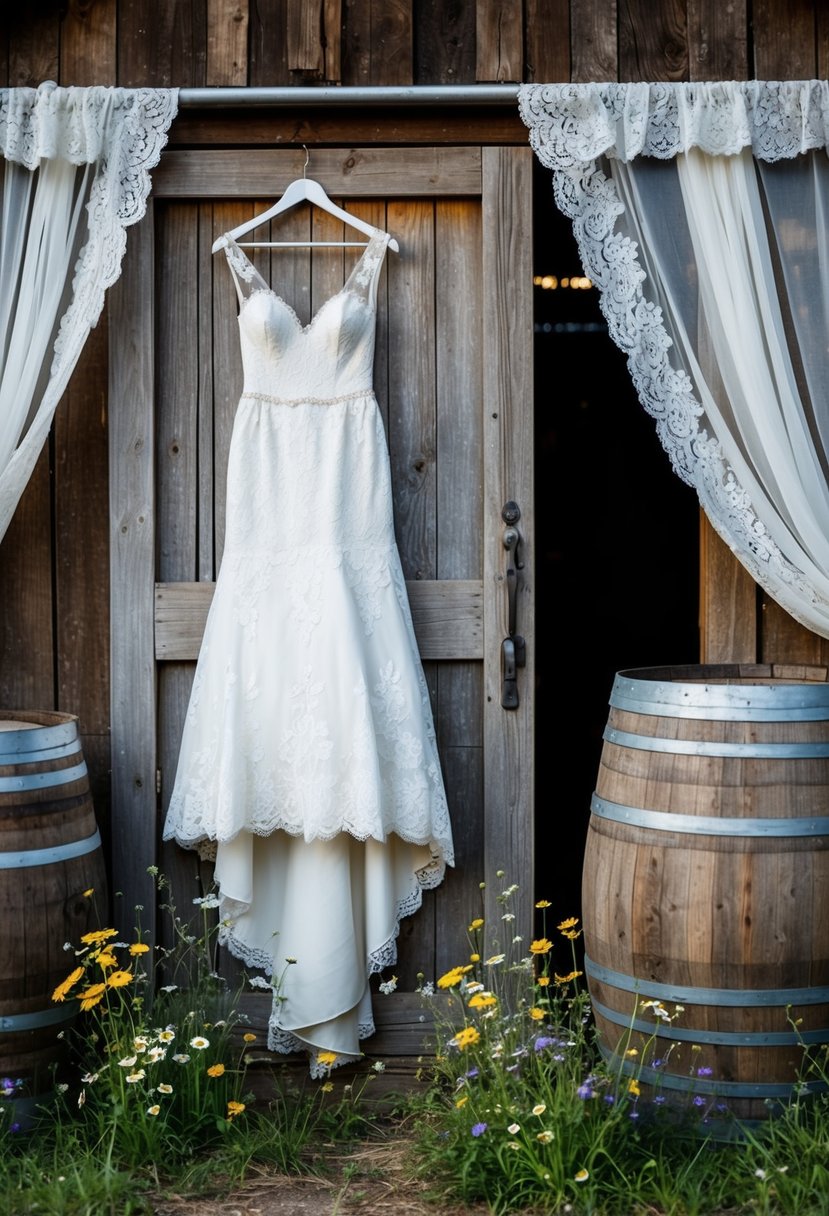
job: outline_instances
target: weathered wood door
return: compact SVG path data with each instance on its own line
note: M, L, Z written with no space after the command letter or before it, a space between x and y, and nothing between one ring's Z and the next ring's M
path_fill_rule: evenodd
M400 990L415 988L417 971L432 976L467 957L467 920L480 904L479 884L485 880L492 923L497 870L517 884L524 932L531 926L533 785L531 152L526 147L315 149L308 171L341 203L398 238L400 253L388 252L380 292L374 383L386 426L393 476L396 532L432 700L456 843L457 866L400 933ZM242 385L234 288L223 256L212 257L215 236L266 208L303 169L304 154L298 150L168 151L155 175L151 211L132 236L123 275L110 303L113 747L113 823L115 888L123 891L125 916L140 902L145 925L154 914L146 867L155 862L173 881L178 905L184 909L198 891L198 861L175 846L158 847L199 645L223 548L226 462L233 415ZM305 323L324 300L341 286L359 249L256 250L263 270ZM516 628L527 640L527 666L518 672L518 708L502 708L502 643L508 632L508 563L502 508L510 499L520 505L523 567L518 583ZM302 207L279 221L279 240L343 240L343 229L325 212Z

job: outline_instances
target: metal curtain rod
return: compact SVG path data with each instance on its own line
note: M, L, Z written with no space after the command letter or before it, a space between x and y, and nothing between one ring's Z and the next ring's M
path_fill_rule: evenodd
M424 106L513 104L517 103L518 85L512 84L501 85L486 84L482 85L410 86L235 87L188 87L179 89L179 108L318 106L326 105L347 106L405 105Z

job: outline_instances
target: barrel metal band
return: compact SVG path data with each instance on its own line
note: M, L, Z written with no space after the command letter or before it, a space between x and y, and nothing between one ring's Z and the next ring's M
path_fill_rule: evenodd
M821 837L829 834L829 817L793 818L752 818L700 816L646 809L611 802L594 794L591 803L591 811L600 818L658 831L730 837L773 837L788 838L808 836Z
M745 1047L796 1045L800 1043L829 1043L829 1028L799 1032L730 1032L683 1028L656 1019L656 1023L640 1018L633 1018L610 1008L592 998L592 1008L607 1020L617 1025L646 1034L678 1041Z
M600 1050L603 1057L614 1069L629 1077L634 1077L639 1081L657 1088L675 1090L728 1098L791 1098L801 1093L823 1093L829 1091L829 1083L824 1081L794 1082L739 1082L678 1075L618 1058L606 1045L600 1043Z
M13 869L48 865L74 859L93 852L101 846L100 832L97 828L91 836L79 840L69 841L59 845L40 849L0 853L0 870Z
M611 692L610 705L625 710L653 716L692 718L707 718L724 721L829 721L829 683L823 682L768 685L761 684L739 685L636 680L617 676Z
M20 791L32 790L64 785L81 779L87 776L87 767L85 761L72 767L58 770L40 771L29 774L10 777L0 777L0 793L12 793Z
M39 763L80 753L81 749L78 737L65 743L42 749L15 752L13 756L4 756L0 751L0 767L18 766L24 764ZM0 745L3 741L0 735Z
M45 1027L68 1021L75 1017L77 1010L76 1002L71 1002L69 1005L21 1014L0 1016L0 1032L6 1032L13 1033Z
M42 751L60 745L78 741L78 726L76 718L69 721L45 726L3 730L0 734L0 756L14 756L16 761L18 752Z
M618 972L598 964L585 955L585 970L588 976L603 983L643 996L678 1003L760 1007L770 1006L811 1005L829 1003L829 987L817 987L774 989L724 989L680 986L649 981Z
M829 757L829 742L810 743L806 742L790 743L736 743L673 739L641 735L616 729L608 725L603 732L604 740L622 747L655 752L702 756L779 759Z

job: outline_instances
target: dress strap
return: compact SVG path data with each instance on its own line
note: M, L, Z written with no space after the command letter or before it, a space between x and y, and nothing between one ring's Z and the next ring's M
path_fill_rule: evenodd
M258 270L240 247L230 237L225 236L225 252L238 297L240 305L254 292L263 288L267 289L268 285Z

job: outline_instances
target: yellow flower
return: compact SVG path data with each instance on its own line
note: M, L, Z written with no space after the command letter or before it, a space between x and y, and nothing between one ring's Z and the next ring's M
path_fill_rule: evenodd
M330 1081L326 1081L321 1087L321 1092L325 1093L329 1093L333 1091L334 1087L333 1083Z
M168 1028L158 1032L158 1038L161 1043L169 1043L173 1041L175 1037L175 1030Z
M243 1035L243 1041L247 1043L251 1043L255 1041L257 1037L255 1033L248 1032Z
M551 906L550 901L542 899L536 902L535 905L535 909L544 909Z
M80 1008L83 1012L92 1009L101 1001L107 985L103 983L98 983L88 987L78 994L81 1002Z
M481 918L475 918L468 927L468 931L472 932L476 931L481 928L484 924L484 920Z
M469 1094L464 1094L457 1099L454 1106L458 1109L460 1109L468 1102L469 1098Z
M84 971L83 967L78 967L73 970L55 990L52 995L53 1002L60 1002L64 1001L69 991L83 975Z
M83 892L83 897L87 898L91 897L94 893L94 888L89 888Z
M154 1117L159 1115L161 1109L158 1104L154 1104L147 1109L147 1114Z
M480 1037L479 1031L473 1027L465 1027L456 1035L452 1041L460 1050L464 1050L478 1041Z
M456 966L439 978L437 982L437 987L443 989L457 986L461 981L464 975L469 973L472 969L472 964L461 966Z
M546 938L542 938L532 941L530 948L530 952L535 955L547 954L552 948L553 942Z
M481 956L477 953L472 953L469 957L471 963L475 963L480 962Z
M225 1074L225 1065L221 1063L217 1063L207 1068L207 1075L213 1078L218 1078Z
M561 931L574 928L579 922L579 918L571 917L560 922L556 927Z
M544 987L549 986L550 980L548 976L544 975L537 977L536 982L539 986Z
M497 999L493 994L484 992L479 992L474 994L468 1002L469 1008L488 1008L497 1005Z
M637 1048L633 1047L626 1050L625 1055L632 1058L638 1056L639 1052Z
M107 986L113 988L117 988L125 986L131 982L133 978L132 972L127 970L121 970L111 973L107 978Z
M337 1058L337 1053L332 1051L321 1051L316 1055L317 1063L324 1066L329 1066L334 1064Z
M94 956L100 967L104 969L115 967L119 964L115 955L107 948L103 948L98 954Z
M580 936L581 930L565 930L567 931L562 931L562 935L569 940L574 941Z
M631 1079L628 1086L628 1092L635 1097L640 1096L640 1087L638 1083L635 1079Z
M555 983L559 984L564 984L569 983L583 974L579 969L562 976L554 972Z
M501 963L505 960L506 955L502 953L491 956L485 961L485 965L491 966L492 965L497 965Z
M144 1079L146 1074L144 1069L138 1069L126 1075L125 1079L127 1083L134 1084Z
M546 1112L546 1103L537 1103L532 1109L532 1115L539 1116Z
M104 929L102 930L93 931L81 936L80 941L85 944L98 944L117 936L117 929Z
M130 955L135 956L149 952L150 948L148 944L141 942L137 942L130 945L129 950Z
M529 1009L529 1015L532 1019L537 1021L542 1020L545 1016L544 1010L538 1007L533 1007Z
M246 1109L245 1104L240 1102L231 1100L227 1105L227 1116L228 1120L232 1120L236 1116L242 1113Z
M550 1143L554 1138L554 1133L548 1129L537 1134L536 1139L542 1143Z
M589 1173L587 1169L581 1168L574 1176L574 1180L579 1183L585 1182L589 1177Z

